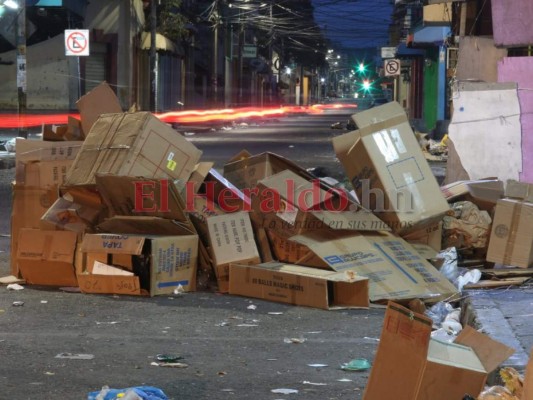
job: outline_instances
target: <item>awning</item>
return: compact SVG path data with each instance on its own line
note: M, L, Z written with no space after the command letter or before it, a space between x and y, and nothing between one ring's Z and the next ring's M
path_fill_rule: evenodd
M405 43L401 43L397 48L396 52L396 56L398 57L407 56L421 56L425 55L425 51L424 49L408 47Z
M172 41L161 34L156 33L156 49L158 50L167 51L175 53L178 53L176 45ZM141 41L141 50L150 50L151 46L151 36L150 32L142 32Z
M418 30L414 32L413 44L426 44L439 45L444 43L446 39L450 34L451 30L449 26L425 26Z

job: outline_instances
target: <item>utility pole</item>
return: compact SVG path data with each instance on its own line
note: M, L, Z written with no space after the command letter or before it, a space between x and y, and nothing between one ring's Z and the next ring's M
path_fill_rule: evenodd
M16 33L17 61L16 65L17 71L18 108L18 116L19 120L18 127L18 136L25 138L27 138L27 128L25 124L25 117L27 106L27 86L26 55L26 0L21 0L19 3L19 8L17 18L17 35Z
M150 111L155 112L157 111L157 51L156 46L157 10L157 6L156 2L159 0L151 0L150 19L150 33L151 37L150 46L150 71L149 75L150 83L150 101L149 103Z
M220 15L219 0L215 0L215 17L213 52L213 75L212 80L214 105L218 107L218 65L219 59L218 61L219 55L218 57L219 27Z

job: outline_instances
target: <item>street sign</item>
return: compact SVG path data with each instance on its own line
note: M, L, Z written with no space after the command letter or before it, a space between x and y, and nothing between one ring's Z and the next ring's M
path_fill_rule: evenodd
M89 45L89 30L65 30L65 56L90 56Z
M401 61L398 59L388 59L384 61L384 64L385 76L396 76L400 75L401 65Z
M381 58L385 59L390 58L394 58L395 56L396 51L396 47L381 47Z
M257 47L254 45L245 45L243 46L242 57L245 58L256 58L257 56Z

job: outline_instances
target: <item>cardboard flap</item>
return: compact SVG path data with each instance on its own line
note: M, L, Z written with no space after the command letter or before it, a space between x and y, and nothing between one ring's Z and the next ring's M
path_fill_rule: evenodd
M128 236L113 234L86 234L83 239L81 247L82 252L91 253L107 253L130 254L141 255L146 238L138 236Z
M448 201L451 201L460 197L468 194L475 199L495 203L503 196L504 192L503 181L495 179L485 179L481 180L459 181L442 186L441 190L443 194Z
M68 231L45 231L34 229L26 229L24 228L20 230L18 238L18 252L17 256L19 260L51 261L69 263L73 262L77 238L76 233Z
M472 348L489 374L493 371L504 361L514 354L515 350L503 344L492 339L486 335L479 332L470 326L466 326L459 334L453 343L461 344Z
M75 103L80 113L82 129L85 136L87 136L91 128L101 114L112 113L120 113L123 111L121 107L118 99L114 92L106 82L103 82L83 96Z
M98 225L98 230L102 232L109 232L125 234L170 235L181 235L194 234L195 232L191 224L184 224L180 222L162 218L141 216L116 216L106 220Z
M357 126L361 136L371 133L376 132L401 123L409 123L404 108L397 102L393 101L377 107L354 114L351 118L353 119Z
M193 193L197 193L202 183L203 183L210 171L214 166L214 162L199 162L195 167L190 177L189 178L188 182L192 183L193 187Z
M355 272L350 270L339 272L325 270L290 264L286 264L273 261L274 262L262 263L256 265L253 267L289 273L293 275L306 276L323 279L330 281L341 282L351 282L364 281L368 279L359 275Z
M367 400L377 400L394 399L398 393L402 394L401 399L415 399L418 388L418 384L425 367L432 325L432 320L424 315L415 313L410 310L390 301L385 314L379 345L363 398Z
M244 149L229 159L227 163L231 163L239 161L252 157L252 154L246 150Z
M506 184L505 191L505 196L507 197L521 199L528 202L533 202L533 184L524 182L519 182L515 180L508 180Z
M177 188L171 180L166 180L148 179L140 177L120 176L112 174L95 174L96 185L104 201L111 211L111 216L117 215L132 216L144 216L157 217L185 222L187 218L184 211L185 205L178 192Z

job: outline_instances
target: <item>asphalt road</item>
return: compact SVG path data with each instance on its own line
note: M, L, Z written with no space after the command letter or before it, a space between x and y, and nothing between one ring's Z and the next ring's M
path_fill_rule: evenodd
M369 372L345 372L339 366L355 358L373 360L382 323L383 311L379 309L334 311L326 311L267 302L240 297L201 292L174 297L137 298L124 296L90 295L27 286L21 291L10 291L0 286L0 379L2 399L85 399L88 393L107 385L115 388L148 385L159 387L172 399L253 399L360 400ZM336 115L328 117L297 117L270 122L257 126L226 131L197 133L189 138L204 151L203 161L213 160L219 169L230 156L245 148L253 153L272 151L290 158L305 167L322 166L331 169L333 175L341 175L329 139L344 131L330 129L331 124L348 118ZM10 183L14 177L14 169L0 171L0 234L8 234L11 203ZM180 355L187 368L168 368L153 366L156 354ZM9 238L0 236L0 276L8 274ZM89 354L92 359L68 359L55 357L60 353ZM272 389L298 389L296 394L273 393ZM303 343L284 343L289 338L305 339ZM14 301L24 301L24 306L13 306ZM311 364L326 364L320 367Z

